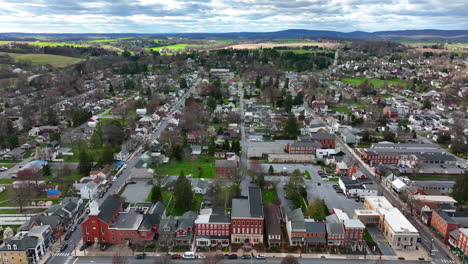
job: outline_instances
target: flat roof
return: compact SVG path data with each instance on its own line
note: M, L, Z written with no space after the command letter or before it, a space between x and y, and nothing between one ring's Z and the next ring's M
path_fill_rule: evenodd
M356 228L365 229L365 227L363 223L358 219L345 219L343 222L343 223L346 227L347 228Z
M380 208L378 210L380 214L385 215L384 221L386 222L395 233L419 233L418 231L407 219L397 208Z
M457 201L453 198L449 196L437 195L413 195L413 199L429 202L438 202L453 203L457 203Z
M371 204L374 209L383 208L393 208L393 207L389 201L383 196L366 196L364 201L370 204Z
M378 216L378 212L375 210L368 210L358 209L354 211L354 214L357 216Z

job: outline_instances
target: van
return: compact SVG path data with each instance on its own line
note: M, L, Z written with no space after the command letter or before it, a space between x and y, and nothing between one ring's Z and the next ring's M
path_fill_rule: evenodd
M196 256L194 252L185 252L182 257L183 259L187 260L191 260L196 258Z

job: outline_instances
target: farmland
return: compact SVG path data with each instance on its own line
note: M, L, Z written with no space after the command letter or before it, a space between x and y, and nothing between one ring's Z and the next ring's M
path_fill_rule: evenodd
M15 43L19 43L25 44L42 47L53 47L62 46L79 47L88 47L91 45L74 44L70 43L58 42L43 42L25 41L19 41ZM7 42L13 42L11 41L4 41Z
M291 52L295 54L311 54L319 52L327 53L331 53L334 51L324 50L315 50L297 49L286 49L284 50L278 50L281 52Z
M370 84L376 87L381 88L386 82L388 85L401 86L408 86L408 84L406 81L399 79L382 80L380 79L374 78L370 79L362 78L342 78L341 80L342 82L357 86L361 84L367 80Z
M118 42L116 41L131 39L131 37L124 37L122 38L113 38L103 39L99 39L87 41L87 42L91 43L95 43L110 42Z
M177 50L175 51L183 50L188 46L190 45L188 44L174 44L176 45L172 45L159 47L150 48L150 50L156 51L160 51L162 49L166 49L164 48L170 49Z
M12 57L16 61L23 61L30 60L33 65L51 65L54 67L63 67L74 64L79 63L85 59L79 58L69 57L56 55L44 54L29 54L9 53L5 53L1 52L0 54L7 54Z

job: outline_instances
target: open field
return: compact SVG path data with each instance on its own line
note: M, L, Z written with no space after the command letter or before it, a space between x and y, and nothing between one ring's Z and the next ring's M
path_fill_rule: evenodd
M320 52L321 53L332 53L335 51L325 50L315 50L297 49L282 49L277 51L282 52L291 52L295 54L311 54Z
M183 171L185 175L191 174L195 178L199 177L201 171L201 178L213 178L215 175L215 158L207 158L209 159L208 163L205 159L205 156L201 156L197 159L199 160L177 161L173 160L166 164L161 165L155 169L156 173L164 175L180 175L181 171Z
M0 54L7 54L14 58L13 59L17 61L24 60L29 60L31 61L33 65L51 65L55 67L62 67L78 63L85 60L84 59L64 56L63 56L47 54L30 54L8 53L3 53L3 52Z
M120 53L124 51L123 49L110 45L101 45L100 47L108 50L112 50Z
M383 86L386 82L389 85L400 86L400 85L404 87L409 85L406 81L399 79L382 80L380 79L374 78L370 79L362 78L342 78L341 80L342 82L357 86L367 80L370 84L374 86L379 88Z
M168 49L172 49L176 51L180 51L185 49L186 47L192 45L190 44L176 44L172 45L159 47L149 48L150 50L155 51L159 51L166 48ZM193 45L191 46L196 46L194 45Z
M254 49L265 48L284 47L297 47L310 46L314 46L330 48L334 48L343 45L339 43L319 42L301 42L299 43L291 43L275 44L269 43L247 44L237 44L229 46L226 48L241 49Z
M12 53L8 53L0 52L0 54L7 54L12 57L16 61L21 61L30 60L33 65L51 65L54 67L63 67L74 64L75 64L85 60L81 58L68 57L56 55L46 54L26 54Z
M35 46L46 47L46 46L51 47L63 46L78 47L88 47L91 45L74 44L70 43L58 42L48 42L30 41L0 41L0 44L11 43L18 43L27 44Z

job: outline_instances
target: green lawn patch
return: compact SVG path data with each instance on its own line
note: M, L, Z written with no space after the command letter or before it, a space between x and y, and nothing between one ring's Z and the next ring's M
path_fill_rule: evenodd
M54 67L63 67L74 64L78 63L86 59L71 57L63 56L47 54L28 54L10 53L0 52L0 54L7 54L12 57L16 61L31 61L33 65L51 65Z
M262 191L262 194L264 203L272 203L276 200L278 200L278 196L276 190L268 190L266 191Z
M180 175L181 171L183 171L185 175L191 174L194 178L199 177L201 171L201 178L212 178L216 175L215 164L215 158L202 155L196 160L178 161L173 160L166 164L161 165L155 169L156 173L164 175ZM209 159L208 163L204 158L208 158Z
M158 52L162 49L166 49L164 48L171 49L176 51L180 51L183 50L188 46L191 44L173 44L175 45L171 45L159 47L150 48L150 50L154 51L158 51ZM167 54L169 54L168 52Z
M22 161L20 160L0 160L0 164L5 163L18 163Z
M304 173L304 175L305 175L307 179L311 179L311 175L309 171L306 170Z
M383 80L376 78L370 78L372 79L353 77L355 78L342 78L341 81L352 85L357 86L367 80L369 83L376 87L380 88L386 83L389 85L399 86L408 87L409 85L406 81L396 78L388 80Z
M352 111L349 109L347 108L349 107L342 107L332 106L330 107L329 108L329 109L334 111L346 114L351 114Z
M34 150L29 150L26 152L25 153L23 156L23 159L27 159L27 158L31 157L31 155L36 151Z
M337 177L331 177L327 179L329 180L328 181L338 182L339 180L339 178Z
M15 181L15 179L11 178L0 178L0 184L13 184L11 183Z

